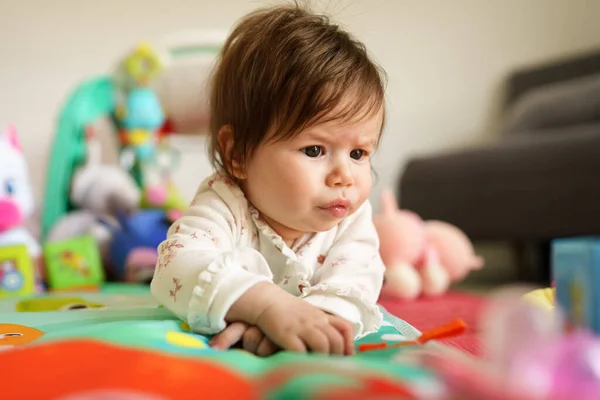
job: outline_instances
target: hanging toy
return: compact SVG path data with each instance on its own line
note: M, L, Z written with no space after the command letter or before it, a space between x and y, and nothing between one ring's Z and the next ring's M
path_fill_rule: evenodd
M120 98L115 109L115 117L118 128L121 147L121 164L126 170L133 171L137 168L143 168L143 164L151 163L159 140L159 134L162 130L166 122L166 117L161 103L155 91L150 85L163 69L163 63L158 52L146 43L140 43L119 65L115 78Z
M160 100L152 85L153 81L162 70L164 63L158 52L143 42L121 62L117 71L116 80L119 91L119 100L115 112L115 121L119 131L120 151L120 162L122 167L132 175L142 190L142 208L159 208L171 214L173 210L180 210L185 207L185 203L171 181L171 175L177 164L178 156L177 151L161 140L169 123Z
M165 114L155 91L147 87L139 87L131 90L126 96L124 102L118 105L116 111L116 117L120 127L119 136L121 147L121 165L127 170L131 170L137 161L144 162L151 162L158 144L158 133L166 121Z
M146 43L141 43L119 63L115 76L115 82L117 89L117 103L114 115L114 119L119 133L120 151L120 165L131 174L142 189L149 184L148 180L149 170L154 169L157 159L157 149L165 127L168 123L161 101L151 84L163 69L164 61L156 50Z
M165 63L159 52L147 43L143 42L136 46L136 48L124 58L118 67L116 77L117 85L123 91L127 92L136 87L148 86L154 78L156 78L162 71Z

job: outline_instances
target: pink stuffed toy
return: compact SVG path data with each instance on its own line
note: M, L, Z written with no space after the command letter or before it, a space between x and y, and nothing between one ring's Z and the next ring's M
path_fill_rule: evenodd
M421 295L432 296L443 294L451 283L464 278L469 271L483 267L484 260L475 254L472 243L462 231L453 225L440 221L424 221L415 213L405 210L400 210L392 190L386 189L381 193L381 212L372 217L380 239L380 255L386 267L384 291L393 296L405 299L413 299Z

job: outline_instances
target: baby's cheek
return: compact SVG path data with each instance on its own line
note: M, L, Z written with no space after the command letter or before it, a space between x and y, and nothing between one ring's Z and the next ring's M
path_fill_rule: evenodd
M362 191L367 193L367 197L371 189L373 178L372 180L373 175L373 171L371 167L370 163L363 163L365 164L360 166L356 174L356 186Z
M295 193L295 194L304 193L309 189L311 185L316 185L317 181L316 176L318 172L317 166L292 158L286 166L281 168L283 170L278 173L283 186L287 187L289 191Z

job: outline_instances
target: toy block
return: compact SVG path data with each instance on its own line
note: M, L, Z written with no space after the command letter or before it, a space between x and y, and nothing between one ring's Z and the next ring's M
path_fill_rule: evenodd
M0 299L30 295L36 293L35 273L33 263L29 255L26 245L18 245L16 246L10 246L0 247Z
M99 290L100 285L104 282L105 277L100 254L97 243L93 237L89 235L84 235L79 237L53 242L48 242L44 244L44 256L49 289L55 291Z
M556 291L556 303L565 314L568 329L586 329L600 334L600 237L591 237L580 237L557 239L552 242L552 273Z

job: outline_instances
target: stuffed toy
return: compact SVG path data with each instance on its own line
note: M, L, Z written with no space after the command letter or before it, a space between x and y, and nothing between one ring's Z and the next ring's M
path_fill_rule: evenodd
M91 132L86 137L87 145L87 155L85 163L79 167L73 175L70 191L70 203L76 208L63 216L51 229L47 237L47 242L55 242L73 238L87 234L92 235L97 241L103 263L108 264L110 257L110 245L113 230L120 226L116 217L118 213L130 214L137 211L141 195L140 191L136 183L130 175L117 165L101 164L101 147L99 141Z
M86 135L87 147L87 160L73 175L70 195L72 204L76 209L66 214L54 225L49 234L48 241L59 241L89 234L95 238L108 276L111 280L130 282L147 283L152 278L157 258L157 247L166 237L167 231L177 214L166 212L162 208L140 209L143 197L143 193L129 173L118 165L105 164L101 163L101 146L92 131Z
M386 266L384 293L404 299L414 299L422 295L435 296L445 293L452 282L460 281L472 270L482 268L485 260L475 254L472 243L462 231L453 225L440 221L424 221L416 214L410 211L399 209L395 196L390 189L385 189L381 194L381 211L372 218L380 240L380 254L383 262Z
M72 203L75 207L88 210L98 214L108 213L113 215L118 212L132 212L137 209L140 201L141 193L134 179L118 165L105 164L101 163L102 155L101 144L91 129L87 135L87 155L86 162L76 170L72 178L70 195Z
M4 132L0 132L0 247L19 245L25 245L32 262L36 267L38 285L43 275L43 263L41 253L41 248L37 240L25 227L26 220L31 217L35 208L34 196L29 179L28 166L20 144L17 132L13 126L8 126Z

